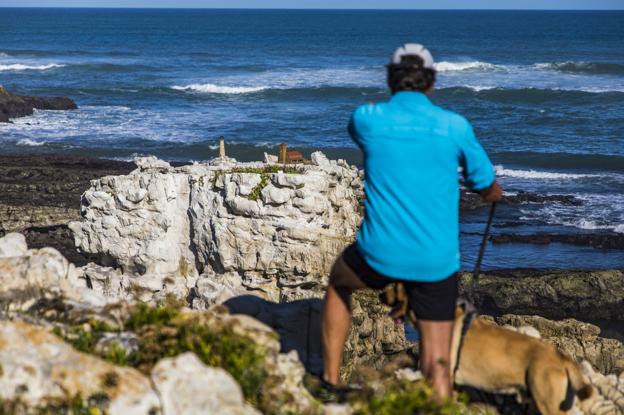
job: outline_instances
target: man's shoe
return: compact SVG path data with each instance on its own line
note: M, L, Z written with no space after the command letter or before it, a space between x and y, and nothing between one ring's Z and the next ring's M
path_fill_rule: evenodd
M308 374L306 377L306 386L314 397L324 403L346 403L349 394L358 390L357 387L336 385L330 383L326 381L320 376Z

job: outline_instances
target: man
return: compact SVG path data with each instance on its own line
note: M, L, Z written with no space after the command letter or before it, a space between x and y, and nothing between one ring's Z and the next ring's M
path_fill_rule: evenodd
M393 95L388 102L361 106L354 112L349 125L350 135L364 153L365 177L365 216L355 243L346 249L334 264L322 311L322 334L324 357L324 381L326 388L337 390L342 353L351 321L351 294L353 290L365 288L381 289L396 280L404 281L410 304L418 319L421 369L431 382L439 399L450 396L452 389L449 361L455 305L458 296L459 244L459 171L460 166L465 185L480 193L486 202L500 201L502 190L496 182L493 167L487 155L475 137L470 123L463 117L434 105L427 96L432 93L436 76L432 55L420 44L406 44L395 52L388 67L388 84Z

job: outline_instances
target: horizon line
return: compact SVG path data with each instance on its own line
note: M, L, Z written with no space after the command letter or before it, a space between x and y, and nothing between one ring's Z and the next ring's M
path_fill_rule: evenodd
M618 9L610 8L599 8L595 9L585 8L575 8L565 9L545 8L541 9L535 8L521 8L517 9L507 8L469 8L465 9L459 8L338 8L325 8L293 7L285 8L263 7L252 8L246 7L129 7L117 6L113 7L109 6L0 6L0 9L77 9L110 10L224 10L238 10L257 11L261 10L278 11L511 11L558 11L562 12L575 11L624 11L624 7Z

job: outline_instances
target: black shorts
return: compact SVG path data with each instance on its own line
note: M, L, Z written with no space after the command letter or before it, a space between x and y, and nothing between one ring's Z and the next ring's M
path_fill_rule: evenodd
M458 278L456 273L443 280L435 282L423 282L409 281L388 277L378 273L369 266L359 252L355 244L352 244L343 251L342 257L345 262L365 285L372 289L379 290L394 282L402 282L406 290L411 308L419 319L437 321L449 321L454 320L456 303L458 298Z

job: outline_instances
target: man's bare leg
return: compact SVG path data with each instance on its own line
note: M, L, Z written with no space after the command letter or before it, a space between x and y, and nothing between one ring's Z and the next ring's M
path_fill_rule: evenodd
M365 286L344 262L340 256L333 266L328 287L322 307L322 322L321 326L323 347L324 370L323 379L333 385L338 384L343 351L351 322L351 295L353 290L365 288Z
M443 321L419 320L418 324L421 338L420 342L420 354L421 368L424 375L429 379L433 386L438 399L446 398L451 396L452 388L452 383L450 369L450 358L452 334L454 321Z

